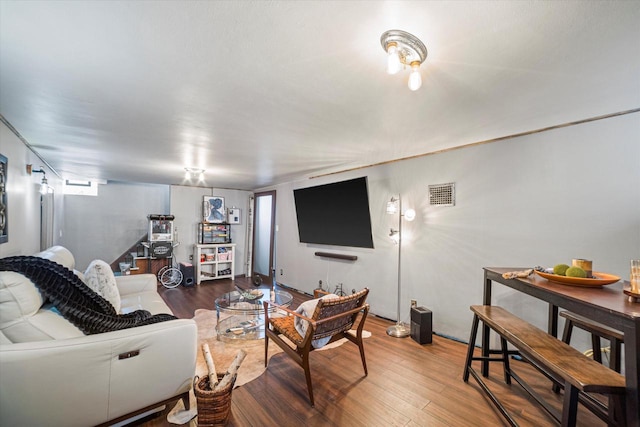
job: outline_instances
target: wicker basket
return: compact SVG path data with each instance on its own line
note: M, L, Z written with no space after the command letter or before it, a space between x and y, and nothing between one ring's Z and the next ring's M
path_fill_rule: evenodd
M210 390L208 375L200 379L196 376L194 379L194 392L197 401L198 423L198 427L222 426L226 425L231 407L231 402L232 392L236 379L237 375L234 375L230 383L223 389L214 392ZM219 382L224 376L224 374L218 374Z

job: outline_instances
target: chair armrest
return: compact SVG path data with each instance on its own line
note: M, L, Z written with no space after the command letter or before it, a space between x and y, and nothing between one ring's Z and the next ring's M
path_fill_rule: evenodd
M273 302L267 301L263 301L263 304L265 312L265 317L268 321L268 306L270 305L274 307L276 307L280 310L285 311L288 315L292 315L305 320L311 323L314 323L315 321L292 310L288 308L279 305Z
M314 292L314 298L319 298L322 296L327 295L330 293L327 291L322 290L318 289L315 289Z
M62 425L71 426L96 425L179 394L189 390L195 373L197 342L197 327L192 319L178 319L170 321L112 332L85 336L71 339L0 345L0 369L2 376L0 387L0 400L4 409L0 413L0 425ZM64 399L57 393L56 389L64 390ZM33 409L36 401L38 410Z
M121 296L124 295L134 294L142 292L157 291L158 282L156 276L152 274L140 274L136 275L116 276L116 282Z

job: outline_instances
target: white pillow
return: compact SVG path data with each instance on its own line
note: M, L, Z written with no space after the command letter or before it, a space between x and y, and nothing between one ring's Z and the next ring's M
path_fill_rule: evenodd
M87 286L111 303L117 313L120 313L121 307L121 299L114 275L109 264L101 260L95 260L90 263L85 272L84 275L85 282Z

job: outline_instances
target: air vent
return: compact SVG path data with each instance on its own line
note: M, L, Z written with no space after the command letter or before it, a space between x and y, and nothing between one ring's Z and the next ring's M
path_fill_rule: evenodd
M429 185L429 204L435 206L455 206L455 183L448 183L446 184Z

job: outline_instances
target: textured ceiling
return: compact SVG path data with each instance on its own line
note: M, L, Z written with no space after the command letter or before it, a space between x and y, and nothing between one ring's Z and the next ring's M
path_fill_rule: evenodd
M562 2L452 1L405 2L325 1L0 1L0 113L48 163L65 178L84 178L184 185L184 167L206 168L206 186L253 189L312 175L358 167L640 107L640 1L566 1ZM406 88L408 70L392 77L385 72L386 57L378 38L388 29L401 29L419 36L430 52L422 69L423 87L415 93Z

